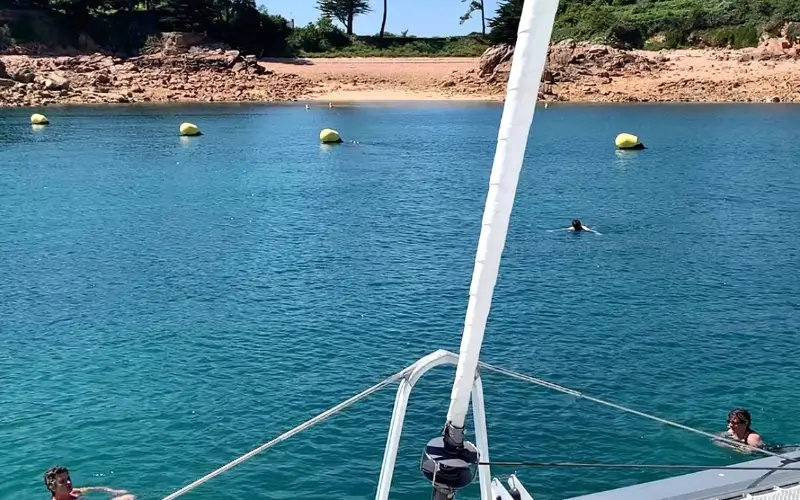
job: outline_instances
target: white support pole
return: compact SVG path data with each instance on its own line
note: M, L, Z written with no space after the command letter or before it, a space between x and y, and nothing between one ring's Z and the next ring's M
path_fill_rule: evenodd
M401 380L397 392L386 444L375 500L388 500L405 417L412 389L423 375L433 368L444 364L457 365L459 356L449 351L440 350L418 360L410 369L406 377ZM483 389L480 374L476 373L471 398L476 438L476 445L480 454L480 461L489 461L489 445ZM492 489L492 482L490 465L479 466L478 470L482 500L493 500Z
M405 378L400 381L396 397L389 430L376 496L376 500L388 500L399 446L400 438L402 431L408 402L413 385Z
M479 453L479 460L482 462L490 462L489 454L488 431L486 419L485 403L480 373L478 372L474 381L471 398L475 432L476 443ZM480 465L478 470L481 494L481 500L495 500L492 491L492 481L490 465Z
M507 88L506 99L500 124L497 145L491 173L476 255L458 361L446 423L454 430L463 429L473 380L478 366L479 357L505 242L520 173L537 100L538 92L547 57L548 49L559 0L524 0ZM461 438L455 435L456 444Z
M444 364L456 365L459 357L454 353L443 350L438 350L420 359L409 368L408 374L401 380L397 393L391 421L377 490L375 500L388 500L406 412L411 391L420 378L431 369Z

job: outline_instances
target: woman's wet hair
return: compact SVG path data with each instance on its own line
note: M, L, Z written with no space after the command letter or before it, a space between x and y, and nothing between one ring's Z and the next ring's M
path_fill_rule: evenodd
M574 219L571 224L573 228L578 228L582 226L581 221L578 219Z
M741 408L737 408L728 413L728 423L733 421L740 422L746 424L747 428L749 429L752 421L751 416L748 410Z

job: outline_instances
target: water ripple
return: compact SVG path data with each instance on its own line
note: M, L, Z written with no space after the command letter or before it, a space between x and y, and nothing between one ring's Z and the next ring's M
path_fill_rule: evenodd
M41 473L58 462L69 466L77 483L102 483L135 491L143 500L159 498L365 388L436 348L458 349L500 111L498 106L321 109L246 106L59 109L53 127L33 136L22 110L3 110L3 166L0 178L0 357L5 390L0 397L1 498L42 495ZM800 286L794 276L800 242L794 228L800 181L792 113L781 107L671 107L560 108L538 113L486 334L484 359L711 431L722 429L728 409L743 404L754 412L756 428L774 442L798 442L791 419L800 408L791 391L800 353L795 338ZM490 373L484 376L493 458L627 462L730 463L741 458L698 437ZM366 498L375 491L394 394L388 389L197 489L185 498ZM441 368L421 382L412 397L391 497L415 499L429 493L417 470L421 449L443 424L453 370ZM534 469L518 471L540 499L561 498L664 476L636 471L596 472ZM608 144L621 129L638 130L652 148L620 161ZM362 143L319 149L315 131L331 125ZM178 114L202 123L206 136L189 142L173 137ZM602 236L546 231L564 226L576 216L603 232ZM97 141L106 130L126 130L125 139ZM579 129L581 148L563 147Z

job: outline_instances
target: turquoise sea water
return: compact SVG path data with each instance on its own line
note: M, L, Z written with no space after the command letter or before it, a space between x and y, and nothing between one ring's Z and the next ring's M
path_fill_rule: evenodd
M54 464L68 465L77 485L102 484L131 490L142 499L158 499L398 370L431 350L458 348L501 108L496 105L422 105L345 107L262 106L49 108L51 127L32 131L26 110L4 110L0 116L0 342L0 498L46 498L42 472ZM800 148L796 132L800 108L774 105L698 106L553 107L537 111L483 349L483 359L712 432L724 429L727 411L740 404L752 410L755 428L770 442L797 443L798 303ZM490 373L484 375L492 459L641 463L724 464L745 458L700 437ZM394 395L394 385L328 421L268 451L183 497L190 499L289 498L360 499L374 496ZM416 469L422 448L443 426L453 369L438 368L413 393L394 482L393 499L426 498L430 489ZM642 471L517 469L536 499L551 500L666 476ZM612 140L619 131L638 132L650 150L616 154ZM317 132L331 126L359 144L320 147ZM577 217L603 235L553 232ZM176 136L180 121L197 122L206 135L189 139Z

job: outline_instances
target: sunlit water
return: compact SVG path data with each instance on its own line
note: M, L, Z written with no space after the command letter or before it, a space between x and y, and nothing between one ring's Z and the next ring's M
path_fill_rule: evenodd
M42 471L56 463L69 466L77 485L102 484L131 490L144 500L160 498L398 370L431 350L458 348L501 110L497 105L318 107L293 106L48 108L51 127L32 131L25 110L3 110L0 120L0 381L0 498L45 498ZM754 414L754 427L773 443L800 443L795 419L800 407L794 384L798 373L800 143L796 135L800 107L724 106L551 107L537 112L482 352L483 359L712 432L721 431L730 408L745 405ZM487 372L484 376L492 459L632 463L723 464L746 459L701 437ZM374 495L394 396L393 386L204 485L185 499L289 498L362 499ZM421 449L443 426L453 369L438 368L413 393L394 482L393 499L427 498L429 488L417 470ZM537 499L557 499L663 477L667 472L516 468ZM614 152L613 137L622 130L639 134L650 149L626 154ZM331 126L359 144L320 147L317 134ZM181 121L197 122L206 135L189 139L176 136ZM576 217L603 234L573 234L560 230Z

